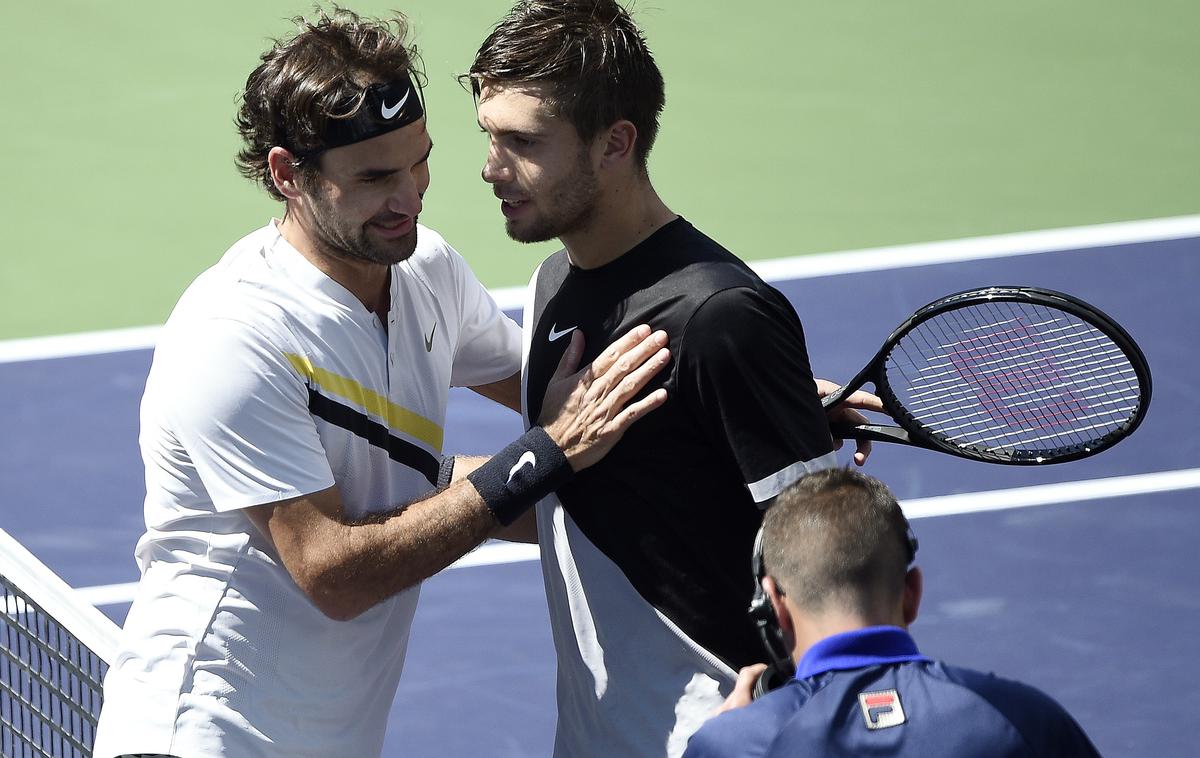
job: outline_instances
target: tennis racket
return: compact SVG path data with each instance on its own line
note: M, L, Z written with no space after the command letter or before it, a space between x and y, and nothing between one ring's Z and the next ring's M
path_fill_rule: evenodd
M1143 353L1126 331L1101 311L1070 295L1039 288L998 286L952 294L920 308L888 337L879 352L851 381L822 401L828 409L869 381L897 426L830 424L835 438L904 443L984 462L1020 465L1052 464L1083 458L1103 451L1131 434L1143 420L1151 398L1151 375Z

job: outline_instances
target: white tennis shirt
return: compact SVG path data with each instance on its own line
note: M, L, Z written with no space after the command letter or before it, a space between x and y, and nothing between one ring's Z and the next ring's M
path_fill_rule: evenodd
M386 720L402 668L419 587L410 588L348 622L332 621L315 608L289 575L273 549L240 510L337 486L350 519L397 507L427 494L435 481L450 385L473 386L505 379L520 369L520 330L504 315L458 254L436 232L420 226L415 255L391 269L391 307L386 328L354 295L310 264L271 224L240 240L185 292L160 335L141 408L141 448L146 470L145 533L135 549L143 577L122 633L121 649L107 676L95 756L155 752L186 756L370 756L381 751Z

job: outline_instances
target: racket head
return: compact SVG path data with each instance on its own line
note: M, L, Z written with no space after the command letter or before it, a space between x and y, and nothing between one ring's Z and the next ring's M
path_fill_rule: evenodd
M1102 452L1133 432L1145 418L1151 395L1151 373L1141 349L1119 324L1091 305L1064 293L1035 287L999 286L954 293L924 306L893 332L873 363L872 381L888 412L917 445L975 460L1012 465L1042 465L1076 460Z

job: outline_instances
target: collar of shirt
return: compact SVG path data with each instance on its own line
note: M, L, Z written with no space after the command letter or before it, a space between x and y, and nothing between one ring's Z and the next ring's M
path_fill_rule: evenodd
M318 292L360 316L372 316L370 312L362 302L346 288L319 269L284 238L278 227L278 221L272 218L270 226L273 235L266 245L270 264L283 270L288 278L305 288ZM395 294L393 290L392 295L393 302Z
M930 660L918 651L915 641L903 628L889 626L875 626L834 635L815 643L804 655L797 666L795 679L806 679L828 671L854 669L905 662Z

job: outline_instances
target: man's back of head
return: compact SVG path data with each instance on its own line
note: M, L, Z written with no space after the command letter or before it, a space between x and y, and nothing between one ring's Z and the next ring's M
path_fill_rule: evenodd
M778 587L802 612L816 614L832 611L885 622L903 594L907 570L915 551L915 541L894 495L882 482L854 470L835 468L808 475L782 493L766 515L763 530L763 562L766 573L773 577Z

